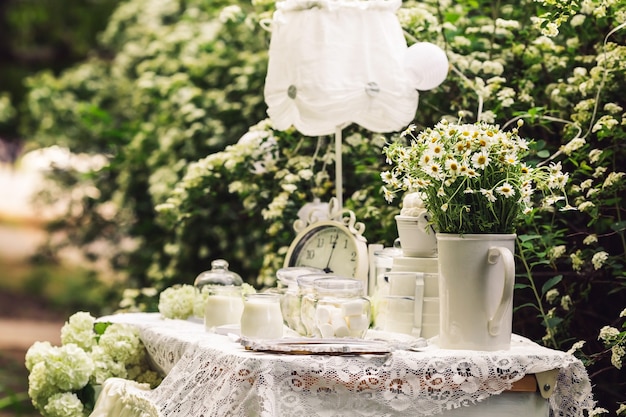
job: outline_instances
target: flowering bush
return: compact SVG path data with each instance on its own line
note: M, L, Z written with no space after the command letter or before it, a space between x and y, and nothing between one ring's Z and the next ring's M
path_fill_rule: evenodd
M52 346L49 342L35 342L26 353L25 364L29 372L29 395L35 408L41 412L44 417L80 417L89 415L95 404L98 388L107 378L116 377L131 379L155 387L160 381L160 377L149 368L145 348L134 328L123 324L96 323L94 317L85 312L78 312L71 316L61 330L61 347Z
M415 126L411 125L403 134L413 138L408 148L398 141L384 149L388 161L394 167L380 175L386 185L383 190L388 201L393 199L394 194L398 189L413 192L421 192L425 197L424 201L436 229L443 233L514 233L519 215L529 213L533 204L532 198L537 189L550 194L545 203L550 206L562 198L568 176L562 172L560 164L552 163L549 168L527 166L522 160L528 153L528 141L518 136L517 128L507 132L500 131L499 127L482 122L474 124L457 124L442 120L433 128L429 128L413 136Z

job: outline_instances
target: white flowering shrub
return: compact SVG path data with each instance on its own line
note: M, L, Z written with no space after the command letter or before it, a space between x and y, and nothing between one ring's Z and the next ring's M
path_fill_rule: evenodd
M93 409L96 398L96 387L104 383L107 378L116 377L130 379L156 387L160 382L160 376L149 367L147 353L136 329L128 325L96 322L95 318L86 312L77 312L70 317L61 330L62 346L53 346L48 342L36 342L28 350L25 357L25 365L29 372L29 395L35 408L45 417L59 417L66 416L77 417L88 416Z
M68 213L53 224L52 254L69 245L80 249L97 266L101 259L106 260L122 280L131 281L133 287L147 287L163 280L159 276L174 254L182 260L168 276L188 283L215 258L234 258L228 254L236 246L240 252L254 252L258 247L248 247L236 236L243 234L244 227L232 234L218 231L215 241L207 240L206 231L211 229L210 223L189 229L183 239L186 246L178 247L166 243L171 232L156 222L154 207L165 200L190 163L235 141L254 123L264 117L262 92L269 35L244 13L249 4L231 5L224 14L221 9L231 2L133 0L121 3L101 36L101 48L110 51L110 56L95 57L56 76L46 71L28 80L29 93L27 99L28 120L23 129L23 136L34 138L38 144L68 146L72 152L104 156L107 163L86 173L67 167L55 167L52 174L61 186L47 185L44 191L50 201L56 201L60 193L70 188ZM236 199L227 195L212 216L220 219L231 215L228 204L237 205ZM232 259L233 270L255 270L254 260ZM170 283L165 282L157 287L161 290ZM239 224L235 217L229 222Z
M67 185L87 185L60 226L72 243L88 248L86 243L98 239L111 242L108 259L125 275L128 288L123 308L133 309L174 283L189 283L216 258L223 258L251 284L270 285L294 234L291 227L301 206L317 197L324 201L333 196L334 151L329 137L307 138L292 130L277 132L266 119L262 95L268 35L256 24L272 10L273 1L226 2L130 0L121 4L101 38L111 51L110 59L95 58L56 77L45 73L30 81L28 136L43 144L67 144L73 151L106 154L109 164L91 173L57 172ZM505 130L522 117L525 122L518 134L533 141L526 159L531 166L559 161L570 177L565 190L576 211L564 212L548 209L533 211L518 228L515 331L553 347L575 352L588 364L600 408L624 413L624 382L624 338L601 330L605 325L624 333L622 312L626 303L626 246L624 213L626 114L623 95L626 90L626 10L620 0L504 0L499 2L458 0L405 1L398 15L410 42L429 41L445 49L452 68L446 81L436 89L421 93L415 124L417 132L444 120L498 124ZM350 126L344 130L343 152L345 203L367 227L365 235L370 242L391 244L396 236L394 217L401 207L384 201L379 174L385 165L382 149L398 137L382 137ZM130 293L144 297L134 304ZM155 303L142 305L154 311Z

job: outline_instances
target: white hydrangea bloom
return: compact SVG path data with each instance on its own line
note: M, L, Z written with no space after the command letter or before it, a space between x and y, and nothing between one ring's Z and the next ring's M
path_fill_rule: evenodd
M114 323L107 328L104 334L100 336L98 344L102 349L116 361L128 364L136 364L140 362L143 357L144 351L144 347L139 336L138 331L135 327L118 323Z
M72 343L87 351L89 351L96 343L95 335L93 331L93 326L95 322L95 318L86 312L78 312L73 314L61 329L61 340L64 345Z
M87 385L94 370L94 364L89 354L75 344L69 344L54 349L44 360L48 380L55 386L61 390L66 391L71 391L80 389Z
M189 317L193 314L195 299L197 292L194 286L185 284L177 287L172 287L168 288L161 293L159 299L158 310L165 318L176 319L185 319Z
M32 371L34 366L38 363L42 362L47 355L49 355L53 348L49 341L41 342L37 341L30 347L26 353L25 358L25 365L28 370Z
M84 407L81 401L74 392L65 392L56 394L50 397L44 408L45 416L48 417L84 417Z

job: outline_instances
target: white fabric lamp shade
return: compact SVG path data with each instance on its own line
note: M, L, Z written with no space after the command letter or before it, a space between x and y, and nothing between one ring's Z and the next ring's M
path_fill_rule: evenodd
M411 86L420 91L430 90L441 84L447 76L449 65L447 57L444 51L436 45L428 42L421 42L413 44L409 47L406 54L404 63L406 71L410 79Z
M401 0L321 0L315 1L288 0L277 3L271 26L271 40L269 50L269 63L264 92L269 116L277 129L284 130L293 125L302 133L309 136L334 134L338 126L356 123L373 132L388 132L401 130L414 119L418 103L418 93L412 85L404 67L407 45L400 25L395 13L401 4Z

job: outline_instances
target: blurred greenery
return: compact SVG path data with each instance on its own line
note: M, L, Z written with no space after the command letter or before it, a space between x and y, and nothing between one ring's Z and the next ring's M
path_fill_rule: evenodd
M20 111L27 88L23 81L28 77L46 68L57 74L63 70L93 54L105 54L104 50L97 49L96 36L105 26L110 15L121 0L59 0L51 1L29 0L5 0L0 3L0 90L10 94L15 107ZM19 117L11 123L0 125L0 136L12 138L18 137Z

